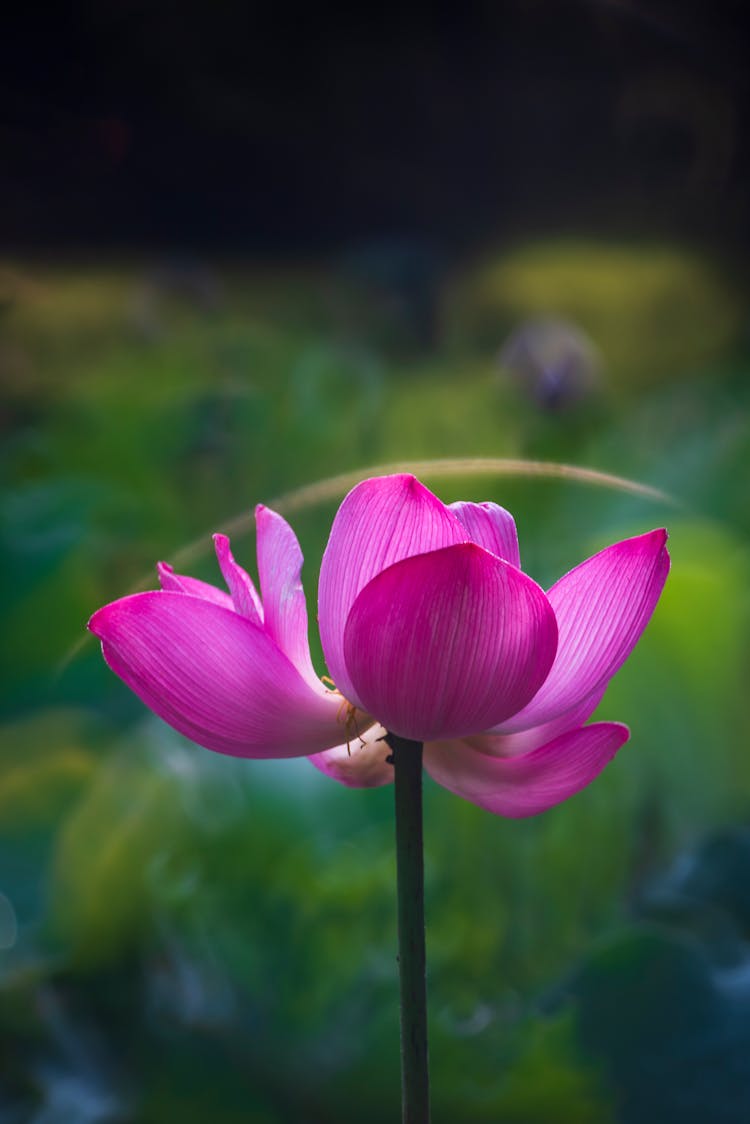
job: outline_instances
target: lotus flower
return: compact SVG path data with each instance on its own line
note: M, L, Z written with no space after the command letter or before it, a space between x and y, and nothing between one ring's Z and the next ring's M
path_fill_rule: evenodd
M570 797L591 782L630 736L626 726L608 721L584 725L598 705L609 681L630 653L652 615L670 567L664 529L613 544L567 573L546 592L521 570L515 522L508 512L493 503L445 505L412 475L395 475L364 480L347 495L336 514L319 574L319 622L330 687L315 673L309 653L306 604L301 582L302 554L294 533L282 517L264 506L256 508L259 595L249 575L234 561L226 535L215 535L217 559L229 593L159 565L160 590L129 595L98 610L89 622L110 668L158 715L186 737L214 751L247 758L307 757L319 770L348 786L372 787L393 781L385 732L425 743L424 767L440 785L494 813L514 817L536 814Z

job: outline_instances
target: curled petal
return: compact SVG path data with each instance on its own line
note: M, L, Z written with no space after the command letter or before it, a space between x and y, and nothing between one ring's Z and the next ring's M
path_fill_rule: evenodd
M466 529L471 540L515 566L520 568L520 558L517 531L515 521L512 515L499 505L489 502L477 504L466 502L457 502L448 506Z
M559 640L556 658L547 680L531 703L495 732L509 733L546 723L565 713L608 682L629 655L650 619L666 580L670 563L666 545L666 530L655 531L611 545L566 574L549 590L548 597L558 621Z
M566 733L528 753L513 757L493 757L477 751L460 742L436 743L425 747L424 763L429 774L445 788L493 813L512 818L531 816L547 810L574 795L595 779L629 737L629 728L618 723L596 723Z
M105 661L149 708L185 736L210 749L235 756L259 758L305 756L342 743L343 726L338 719L340 699L332 693L320 694L312 691L264 629L239 614L202 599L169 592L148 592L127 597L101 608L90 620L89 627L101 640Z
M278 646L287 656L304 678L317 689L325 690L313 669L309 649L306 601L301 581L303 558L297 538L291 528L281 516L260 504L256 509L257 547L258 568L263 605L265 627Z
M213 536L217 558L225 581L230 591L235 611L256 624L261 624L263 620L263 610L259 596L249 575L235 560L231 551L229 537L218 533Z
M234 605L230 595L210 584L188 576L175 574L171 565L160 561L157 565L158 576L162 590L169 592L178 592L207 600L233 611Z
M309 759L314 766L331 778L349 787L369 788L381 786L393 782L393 765L386 760L392 752L384 740L386 732L382 726L376 725L359 737L349 742L318 754L312 755Z
M557 635L555 617L544 593L528 576L475 544L465 543L404 559L377 575L358 595L346 623L343 652L354 689L353 701L377 718L389 731L419 741L466 735L483 731L519 710L534 695L546 677L554 657Z
M459 521L438 498L411 475L395 475L366 480L354 488L343 501L334 520L321 566L319 586L319 622L322 645L330 674L343 695L356 702L343 652L344 630L349 612L359 592L376 575L399 560L468 540L468 535Z

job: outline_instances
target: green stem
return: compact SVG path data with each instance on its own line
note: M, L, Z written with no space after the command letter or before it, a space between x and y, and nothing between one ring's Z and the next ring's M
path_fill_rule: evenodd
M402 1114L403 1124L430 1124L428 1068L423 843L422 808L422 744L388 733L387 742L391 749L394 768L396 837L399 960L401 1020Z

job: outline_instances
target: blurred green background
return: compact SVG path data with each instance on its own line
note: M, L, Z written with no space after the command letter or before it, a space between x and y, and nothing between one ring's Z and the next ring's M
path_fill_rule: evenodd
M69 4L43 21L19 8L0 40L0 537L3 638L0 683L0 1124L389 1124L400 1116L392 791L346 791L302 761L241 762L189 745L148 712L107 669L84 623L101 604L154 581L159 558L219 585L209 534L239 519L234 555L254 572L251 509L315 481L375 464L450 457L526 458L576 464L632 478L666 493L662 500L565 480L485 475L424 478L443 499L497 500L516 515L524 567L544 585L608 542L666 524L674 567L652 623L597 713L630 724L633 738L592 787L544 816L522 822L497 819L426 781L425 837L432 1087L436 1124L744 1124L750 1116L750 717L747 709L750 506L747 73L737 4L716 0L711 20L677 2L466 5L449 16L419 5L370 28L359 10L328 30L312 10L290 31L289 14L237 4L173 6L124 0L106 5ZM303 547L311 622L319 563L337 499L289 515ZM325 669L312 626L315 666Z
M235 762L188 745L156 719L108 672L83 625L93 609L150 578L153 563L194 542L189 571L218 582L208 532L288 489L333 473L398 459L468 455L550 458L619 472L667 490L674 505L568 482L489 477L428 480L443 498L497 499L516 513L526 569L546 583L608 541L667 523L674 568L654 620L598 712L631 724L633 740L593 787L540 819L498 820L427 782L426 805L427 903L435 1121L670 1119L692 1082L689 1112L743 1112L750 1105L746 1053L750 757L747 752L748 428L744 295L722 263L683 247L560 240L523 245L464 264L432 285L434 338L421 340L413 295L356 286L329 261L285 268L192 265L154 271L141 263L84 264L7 261L2 266L4 664L0 802L0 1077L6 1121L386 1121L399 1116L392 792L341 789L304 762ZM554 311L559 385L550 401L532 368L502 366L497 353L519 323L530 338ZM300 510L292 519L306 553L306 589L313 605L317 567L336 503ZM564 321L594 342L600 355L584 392L575 380ZM250 533L234 538L235 554L254 569Z

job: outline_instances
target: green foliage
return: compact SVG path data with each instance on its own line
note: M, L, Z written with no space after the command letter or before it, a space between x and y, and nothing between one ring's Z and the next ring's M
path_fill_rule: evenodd
M671 376L680 378L730 355L742 336L744 311L740 296L715 267L690 251L670 246L640 246L580 241L561 241L524 245L500 259L490 260L468 271L451 295L450 315L459 344L497 348L510 328L522 319L541 316L562 316L584 329L602 352L606 370L619 388L643 387Z

